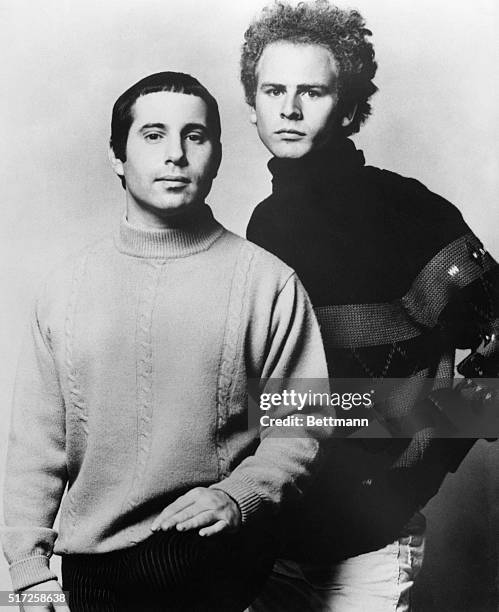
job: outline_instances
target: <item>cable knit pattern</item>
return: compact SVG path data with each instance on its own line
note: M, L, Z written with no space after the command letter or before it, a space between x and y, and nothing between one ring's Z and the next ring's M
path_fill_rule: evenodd
M217 446L219 465L219 479L229 475L228 451L221 433L227 421L228 415L228 409L231 387L234 383L234 375L237 365L237 360L238 341L240 337L240 327L244 320L243 313L246 303L247 280L254 253L249 243L243 243L239 252L237 265L235 266L227 312L227 319L225 327L225 335L221 355L217 388L217 413L218 425Z
M136 466L129 497L124 506L124 511L132 508L140 502L140 484L150 449L153 405L153 382L152 323L153 311L157 295L157 288L163 268L162 263L154 262L149 265L143 283L143 288L137 314L136 339L136 370L137 382L136 403L138 427L137 454Z
M80 385L78 379L78 374L73 362L74 332L74 323L76 310L78 302L78 292L85 272L87 261L88 253L76 260L73 272L72 285L67 311L65 324L66 346L66 363L70 397L73 406L82 424L82 428L86 435L88 435L88 429L86 408Z
M204 204L171 229L139 229L122 220L119 233L102 241L51 273L35 310L30 334L24 345L17 378L5 482L5 525L0 532L15 589L21 589L54 576L47 564L51 554L103 553L129 547L149 537L152 522L167 505L192 488L214 486L229 493L240 507L244 524L268 510L275 512L302 494L318 459L321 430L305 430L301 438L282 439L269 428L262 437L248 426L247 380L265 377L327 378L327 368L319 330L308 298L292 271L277 258L223 229ZM52 528L59 506L61 510L59 534Z
M78 376L78 372L73 363L74 337L74 330L76 311L78 303L78 295L82 280L85 274L89 253L87 252L75 261L72 274L71 292L68 303L65 322L66 358L66 367L70 401L74 409L76 417L84 434L82 442L85 446L88 436L88 419L87 410L80 383ZM71 531L76 528L77 515L75 511L74 503L70 489L68 493L67 506L68 524Z

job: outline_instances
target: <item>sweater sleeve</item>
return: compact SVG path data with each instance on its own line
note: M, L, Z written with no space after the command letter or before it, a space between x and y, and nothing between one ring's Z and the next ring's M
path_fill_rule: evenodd
M43 331L36 308L32 318L31 329L24 342L17 373L9 439L4 489L4 523L0 532L4 553L9 564L14 589L18 590L57 577L48 567L57 533L52 529L66 483L65 436L65 412L56 370L50 347L48 330Z
M269 425L260 428L260 443L254 455L246 458L232 473L228 478L213 486L226 492L238 502L244 523L268 507L274 512L300 497L313 476L320 459L322 442L332 434L332 428L325 426L307 426L305 415L324 416L321 410L309 405L300 411L296 405L279 406L278 414L271 414L283 419L290 414L304 419L305 425L293 427L284 432L282 427ZM294 272L288 279L274 303L269 334L261 376L260 393L268 391L271 386L271 393L279 393L291 387L298 391L321 385L321 391L328 391L327 367L319 328L309 298Z
M487 423L492 425L490 437L495 436L494 416L497 412L498 395L496 382L499 369L499 266L468 227L467 232L447 244L430 259L416 278L402 302L410 317L435 334L441 346L449 347L453 357L456 348L471 349L470 355L457 366L458 372L470 380L456 383L451 372L436 380L434 390L414 407L403 426L408 436L413 438L394 471L401 487L406 483L411 483L411 490L406 489L406 498L413 496L419 505L425 504L439 489L447 473L456 471L474 443L486 433ZM416 462L410 456L416 457L421 480L417 486L404 473L407 463L412 470Z

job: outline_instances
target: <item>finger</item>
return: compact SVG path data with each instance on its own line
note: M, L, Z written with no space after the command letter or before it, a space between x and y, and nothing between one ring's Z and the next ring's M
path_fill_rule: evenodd
M168 522L179 513L183 511L188 508L196 502L191 498L186 499L186 495L182 496L176 500L172 504L168 505L152 523L151 528L154 531L158 529L163 525ZM175 522L171 523L175 525ZM165 529L164 525L162 529Z
M189 506L189 508L170 517L166 520L162 520L158 528L165 531L174 527L181 523L194 519L195 517L204 512L213 511L213 510L208 509L203 505L196 503Z
M160 524L160 529L165 531L174 527L181 523L188 521L193 519L200 514L206 511L211 511L204 506L198 503L194 503L185 510L174 515L167 519L166 521L162 520Z
M226 520L221 519L214 524L209 526L205 527L199 531L199 535L208 537L214 535L223 531L227 530L229 526Z
M177 523L176 528L180 531L184 531L214 524L218 519L214 511L210 510L205 510L190 518Z

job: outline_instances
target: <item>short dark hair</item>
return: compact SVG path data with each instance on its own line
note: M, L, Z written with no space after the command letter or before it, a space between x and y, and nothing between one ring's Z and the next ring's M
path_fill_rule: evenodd
M247 103L254 108L257 83L256 69L259 60L266 46L274 42L285 41L298 44L312 44L321 45L331 51L339 67L339 100L341 117L347 116L356 105L355 117L349 126L343 129L347 136L359 131L360 126L367 118L372 110L368 99L378 90L372 80L376 74L377 65L374 59L374 47L367 39L373 33L366 28L364 18L355 10L344 10L332 5L326 0L315 0L311 2L301 2L295 7L279 1L265 8L259 17L253 21L245 33L241 59L241 80L243 84Z
M197 96L204 100L207 106L207 118L208 126L216 143L220 143L221 125L218 105L215 99L199 81L190 75L183 73L166 71L153 74L142 79L125 91L115 102L112 113L110 145L116 157L122 161L126 161L126 147L129 131L134 119L133 108L136 101L139 97L152 93L164 91L174 92Z

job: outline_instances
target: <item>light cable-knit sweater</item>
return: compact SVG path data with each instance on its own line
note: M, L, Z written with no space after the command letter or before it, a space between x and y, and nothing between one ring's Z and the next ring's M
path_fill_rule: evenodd
M244 524L267 508L275 511L289 500L299 496L318 458L320 431L309 430L298 437L281 437L270 427L261 432L248 428L247 381L251 378L327 378L327 369L318 326L308 299L294 272L272 255L222 228L205 204L182 226L174 229L150 230L135 228L123 220L118 234L95 244L51 274L37 300L30 333L21 356L15 392L5 486L5 522L2 539L15 590L55 577L48 564L51 553L100 553L132 546L149 536L151 523L163 508L192 487L215 485L229 494L239 506ZM52 528L62 498L59 534Z

